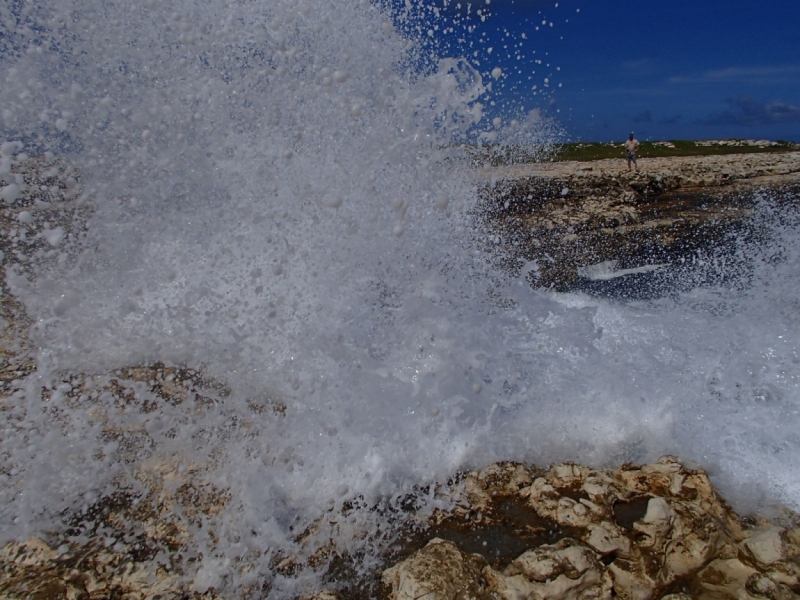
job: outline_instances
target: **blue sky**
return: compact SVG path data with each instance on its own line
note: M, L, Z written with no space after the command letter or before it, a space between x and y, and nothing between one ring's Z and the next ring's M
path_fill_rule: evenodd
M447 0L449 15L455 15L459 25L453 33L436 31L441 53L463 53L478 61L487 78L493 68L500 67L504 74L493 83L494 112L509 113L518 107L543 109L560 121L570 140L599 141L621 140L632 130L640 140L655 139L764 138L800 141L800 1L710 0L496 0L473 0L466 15L467 0ZM491 16L483 21L487 9Z

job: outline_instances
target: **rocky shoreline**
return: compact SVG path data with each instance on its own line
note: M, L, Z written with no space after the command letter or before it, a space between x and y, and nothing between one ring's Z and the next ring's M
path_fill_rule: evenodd
M623 465L615 470L598 470L568 462L543 470L516 463L494 463L435 491L453 507L418 521L416 531L394 547L392 565L373 575L372 582L341 581L338 587L299 597L303 600L335 600L373 598L393 600L432 600L621 599L788 600L800 597L800 515L778 508L771 517L740 518L719 495L702 470L688 468L673 457L664 457L650 465ZM0 554L0 598L165 598L223 598L214 591L194 592L188 578L152 561L93 540L82 547L66 544L55 548L36 537L21 543L7 545ZM204 494L196 494L198 511L213 510ZM340 555L339 561L354 560Z
M409 518L410 527L387 552L384 567L361 580L345 574L332 588L306 598L476 599L645 598L740 600L800 598L800 516L780 507L768 516L741 518L722 500L703 471L687 467L671 456L650 465L624 465L613 471L565 463L545 469L503 462L463 475L433 491L450 509ZM525 165L483 170L484 218L493 251L505 248L507 262L532 261L541 265L529 272L531 283L569 290L588 266L610 260L635 269L645 253L653 261L687 252L734 228L745 227L752 210L752 190L793 188L800 180L800 152L782 154L742 155L642 160L640 174L627 174L623 160ZM64 535L46 534L6 545L0 553L0 599L222 598L213 588L198 592L181 556L192 551L192 537L176 514L208 523L232 500L225 490L204 483L200 472L154 457L143 461L139 477L147 495L104 497L71 518L71 531ZM2 264L23 274L29 266L21 258L40 264L69 259L63 244L76 243L80 234L83 191L78 173L51 158L17 157L2 172L5 205L0 214ZM99 375L65 374L61 386L41 390L43 407L58 393L65 405L86 406L104 393L131 410L147 412L168 406L189 412L226 401L226 387L191 370L153 364ZM8 294L4 271L0 313L5 323L0 341L0 412L13 414L7 400L36 367L27 343L30 321L18 301ZM147 437L144 429L106 432L133 459ZM293 557L276 552L262 570L290 576L302 568ZM335 541L307 562L351 564L359 559L338 552ZM287 409L277 401L250 408L281 420ZM252 595L266 594L266 585Z
M519 600L527 599L620 598L719 599L796 598L800 588L800 521L787 511L776 522L758 518L745 522L717 495L704 471L687 469L674 457L664 457L653 465L624 465L617 470L601 471L569 463L555 466L543 474L519 464L501 463L468 475L461 484L463 502L450 514L437 514L433 520L442 532L444 522L470 523L465 536L453 536L460 544L437 537L404 561L383 572L383 581L390 586L393 600L461 598ZM531 548L512 557L494 551L504 530L528 541Z
M792 190L800 186L800 152L641 159L639 172L629 172L624 159L587 162L555 162L487 168L480 171L483 194L481 217L489 236L488 246L503 259L507 268L519 272L525 263L535 262L535 268L529 270L528 278L533 286L565 291L572 289L579 283L582 269L613 260L619 269L631 269L683 259L711 243L720 243L731 230L746 228L758 190Z

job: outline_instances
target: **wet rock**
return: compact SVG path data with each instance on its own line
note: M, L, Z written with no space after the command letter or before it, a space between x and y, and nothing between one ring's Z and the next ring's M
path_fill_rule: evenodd
M715 599L795 598L800 588L800 533L796 527L779 527L761 518L752 529L746 526L714 489L704 471L687 469L675 457L664 457L652 465L626 465L609 472L569 463L555 465L546 473L511 463L501 463L468 475L448 493L462 500L450 515L439 511L434 520L440 528L452 518L465 527L475 527L470 508L479 508L481 528L497 532L508 519L501 506L517 503L530 514L529 527L558 535L559 539L539 543L505 563L493 560L490 541L481 578L472 573L469 580L475 592L505 599L540 598L620 598L632 600L666 597L676 600L692 597ZM420 569L413 580L415 591L425 590ZM786 512L784 519L795 524L799 516ZM457 547L449 545L447 554L458 557ZM439 578L434 589L449 589ZM470 498L478 502L477 507L470 507ZM458 574L461 567L447 569Z
M385 584L391 587L391 597L397 600L416 600L422 598L433 600L450 600L454 598L490 598L485 592L482 569L486 561L481 557L463 554L453 543L434 538L421 550L408 559L391 568L384 571L382 578Z
M134 598L146 600L168 600L189 597L190 591L187 582L177 573L171 573L155 563L136 563L128 554L116 551L98 542L90 543L83 547L71 547L65 546L54 549L35 537L23 543L6 545L0 556L2 567L0 574L0 599L29 598L54 599L95 598ZM211 600L219 597L212 592L202 594L194 593L193 598Z
M800 152L643 159L640 173L628 173L622 160L601 160L590 163L561 162L516 165L484 170L486 181L482 211L483 226L492 231L495 240L489 249L501 264L514 273L518 273L524 264L535 264L525 271L532 285L564 291L571 289L583 281L579 269L613 260L621 270L685 259L748 223L754 207L748 192L761 187L779 187L800 184Z
M25 542L18 544L10 544L3 548L0 554L4 561L12 562L23 567L28 567L56 560L59 556L58 552L48 546L45 542L38 538L33 537Z
M607 522L593 523L587 527L588 534L585 539L586 543L600 554L604 556L618 556L624 559L631 557L632 545L630 540L622 529L613 523Z
M734 597L743 590L749 577L758 571L735 558L731 559L718 559L713 561L698 573L698 579L702 588L706 591L716 593L724 597Z
M703 598L718 600L791 599L800 591L800 532L797 515L786 511L780 527L762 518L747 527L714 490L703 471L688 469L672 456L650 465L626 465L608 472L569 463L554 466L547 472L513 463L499 463L468 475L436 493L455 500L453 512L438 511L430 520L440 527L452 520L466 530L483 529L485 554L464 551L454 542L435 537L403 561L383 572L382 578L391 599L442 598L470 599L596 599ZM122 502L90 511L117 540L123 536L112 533L120 521L140 523L139 549L123 544L106 544L99 536L82 546L73 544L51 545L38 538L6 546L0 556L0 597L134 597L141 598L216 597L213 588L200 595L186 575L153 561L147 550L166 546L191 547L191 536L168 518L176 510L190 518L210 519L228 499L221 491L205 488L200 480L158 461L146 461L150 474L141 480L155 494L146 504L154 509L139 510ZM513 527L508 536L529 532L530 546L505 560L492 553L492 546L506 525ZM290 578L300 557L276 557L278 572ZM302 599L333 600L349 596L330 589ZM336 553L335 539L327 551Z
M765 567L786 559L786 547L782 536L784 532L782 529L774 527L762 532L757 533L743 542L743 545L752 558L761 566Z
M753 573L746 582L745 587L746 592L757 598L767 598L771 600L797 600L798 596L787 586L761 574Z
M523 600L528 598L555 599L611 598L611 580L605 572L597 554L571 539L565 539L552 546L545 545L525 553L513 561L511 565L502 572L497 572L488 567L484 572L490 593L506 600Z

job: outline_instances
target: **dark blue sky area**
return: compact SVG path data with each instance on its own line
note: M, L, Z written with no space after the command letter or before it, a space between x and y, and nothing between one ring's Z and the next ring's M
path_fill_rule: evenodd
M480 69L490 79L492 69L499 66L504 74L494 82L495 111L508 114L516 107L544 109L561 122L571 140L598 141L621 140L632 130L639 139L765 138L800 141L800 0L759 1L751 0L584 0L497 0L472 2L467 17L465 0L449 0L447 10L459 16L460 29L435 33L450 55L459 51L480 62ZM485 22L477 12L478 8L493 13Z

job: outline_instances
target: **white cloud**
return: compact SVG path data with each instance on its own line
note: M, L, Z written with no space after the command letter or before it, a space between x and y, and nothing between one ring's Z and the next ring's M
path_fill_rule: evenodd
M800 75L800 65L782 65L778 66L740 67L729 67L722 69L710 70L700 73L683 76L670 77L669 82L676 84L688 83L692 84L699 83L737 82L748 83L778 83L792 79Z

